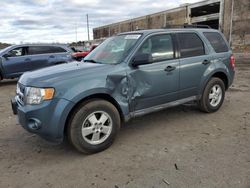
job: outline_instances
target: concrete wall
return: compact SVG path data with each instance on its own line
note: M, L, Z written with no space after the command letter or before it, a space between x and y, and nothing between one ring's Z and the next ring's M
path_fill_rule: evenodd
M181 25L185 23L187 23L186 20L187 11L186 7L180 7L182 8L178 8L158 13L145 16L121 22L116 23L93 29L94 39L105 38L114 35L118 33L123 32L133 31L137 29L153 29L162 28L166 26L166 24L169 25Z
M250 53L250 0L221 0L222 7L223 13L220 21L221 25L221 30L225 35L228 41L230 41L233 49L236 52L246 52ZM138 29L145 29L161 28L167 25L165 24L174 25L181 25L188 22L190 18L188 16L188 8L185 6L183 6L178 8L165 11L125 21L116 23L93 29L94 39L105 38L116 34L122 32L132 31ZM232 15L232 1L234 1L233 11ZM232 28L231 25L231 17L232 19ZM230 28L232 29L230 33Z
M232 32L232 46L235 51L248 52L249 54L250 50L250 1L248 0L234 0L233 22Z

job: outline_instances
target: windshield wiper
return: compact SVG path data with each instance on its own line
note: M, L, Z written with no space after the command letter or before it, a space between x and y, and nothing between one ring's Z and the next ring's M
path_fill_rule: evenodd
M88 60L83 60L83 62L88 62L93 63L102 64L102 62L98 62L93 59L86 59Z

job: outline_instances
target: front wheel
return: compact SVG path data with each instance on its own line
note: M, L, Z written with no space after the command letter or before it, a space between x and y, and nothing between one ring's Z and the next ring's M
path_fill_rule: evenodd
M217 111L221 106L223 104L225 93L225 87L224 83L221 79L214 77L207 83L207 84L201 98L199 102L199 107L201 111L209 113Z
M104 100L95 99L83 104L77 109L75 111L69 123L67 131L69 140L74 147L79 151L87 154L99 152L104 150L108 148L113 142L117 134L120 127L120 118L119 113L115 107L115 106L108 102Z

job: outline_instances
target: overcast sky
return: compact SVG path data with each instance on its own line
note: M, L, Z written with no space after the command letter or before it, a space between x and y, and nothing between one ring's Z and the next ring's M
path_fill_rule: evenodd
M92 28L115 22L124 20L160 11L177 7L182 4L196 2L201 0L16 0L12 1L6 0L0 0L0 42L12 43L29 42L71 42L76 41L76 24L77 26L77 40L87 40L86 18L86 14L89 14L90 30L90 36L92 40Z

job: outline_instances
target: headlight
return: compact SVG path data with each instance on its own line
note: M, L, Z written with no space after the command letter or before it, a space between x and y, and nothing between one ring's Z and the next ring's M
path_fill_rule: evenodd
M54 88L40 88L30 87L26 87L25 90L25 103L28 104L39 104L45 100L49 100L53 98L55 92Z

